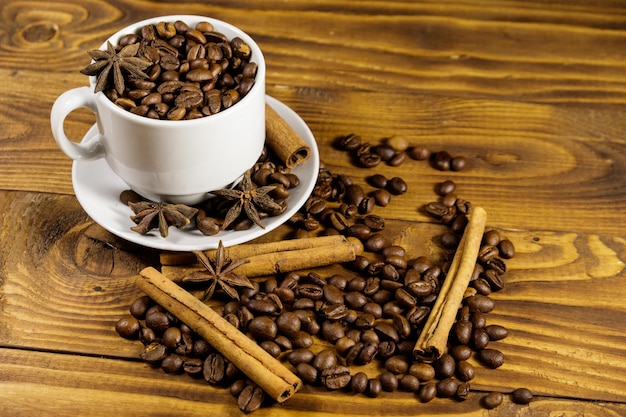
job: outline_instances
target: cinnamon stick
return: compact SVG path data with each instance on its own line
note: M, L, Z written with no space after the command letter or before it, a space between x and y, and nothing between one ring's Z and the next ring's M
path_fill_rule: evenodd
M310 148L294 129L267 103L265 107L266 115L266 142L275 154L284 162L286 167L293 168L307 160L310 155Z
M341 236L330 236L304 239L299 239L259 244L243 244L227 248L226 256L231 259L245 258L250 261L237 268L237 273L249 277L254 277L270 275L352 261L363 252L363 247L360 241L354 238ZM177 254L165 259L175 265L163 265L161 271L165 276L174 281L178 281L191 272L202 269L199 264L187 265L177 265ZM207 256L213 256L210 251Z
M331 236L325 236L295 239L288 239L279 241L263 243L247 243L226 247L224 253L229 259L242 258L248 258L254 256L271 253L314 248L334 248L340 245L345 245L349 242L354 246L359 246L359 242L341 235L333 235ZM161 265L183 265L197 262L196 258L192 253L184 252L163 252L160 256ZM205 255L210 258L214 257L217 249L204 250Z
M136 283L140 289L206 340L218 351L244 373L270 396L279 402L283 402L290 398L301 386L301 380L262 348L232 325L207 305L174 283L151 266L141 271Z
M453 325L460 305L462 301L474 270L484 231L487 216L485 210L480 207L473 207L469 220L439 294L421 333L418 338L413 351L415 357L427 361L433 361L441 356L445 351L450 331Z

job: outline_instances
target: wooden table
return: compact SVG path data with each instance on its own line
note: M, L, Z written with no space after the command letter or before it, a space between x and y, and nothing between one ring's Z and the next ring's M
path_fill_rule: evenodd
M407 179L409 192L376 211L387 219L390 233L400 234L406 227L433 223L418 208L434 198L433 184L450 178L458 184L460 196L487 209L489 227L497 228L515 243L518 255L508 263L504 290L493 295L497 306L488 319L509 329L510 336L497 344L506 356L505 365L495 371L479 368L467 402L438 399L423 405L410 393L384 393L377 399L307 387L283 405L262 408L255 416L389 415L626 416L626 286L624 281L626 184L626 3L613 0L556 2L491 0L438 2L334 1L226 1L203 4L168 2L26 2L3 0L0 33L0 416L36 416L241 415L230 393L182 375L167 375L138 361L139 343L121 339L113 327L139 293L132 281L146 265L159 266L159 252L133 246L110 235L88 217L75 198L71 178L71 161L57 148L49 128L49 111L56 96L87 81L78 71L87 64L87 51L95 48L112 33L142 18L183 12L214 17L238 25L254 37L264 51L268 67L267 93L290 106L308 123L318 143L322 161L335 172L350 175L361 184L371 172L353 166L348 155L331 146L337 137L355 132L374 144L393 135L403 135L413 143L467 157L469 166L462 172L442 172L414 160L397 167L382 165L375 172ZM489 390L508 392L523 385L537 395L529 406L514 405L508 398L494 411L483 410L478 401ZM77 111L65 125L70 137L80 138L95 121L91 112ZM263 239L281 239L289 233L286 225Z

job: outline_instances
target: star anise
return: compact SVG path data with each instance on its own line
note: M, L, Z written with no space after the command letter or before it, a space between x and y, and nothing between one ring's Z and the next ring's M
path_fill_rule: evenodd
M193 217L197 214L198 209L181 204L158 203L149 201L143 201L135 202L129 201L128 204L135 214L130 218L138 225L131 227L131 230L144 235L153 229L158 227L161 237L167 237L169 226L172 225L180 229L188 225Z
M129 73L132 78L143 79L150 78L143 71L152 65L152 61L136 56L140 47L140 43L131 44L124 47L117 53L114 46L109 42L107 42L107 50L93 50L88 52L94 62L89 65L79 72L89 76L97 76L95 90L96 93L103 90L107 87L111 73L113 77L113 85L115 89L120 95L124 92L125 82L122 69Z
M261 221L258 209L268 212L276 212L282 209L281 205L276 202L267 194L277 187L273 184L256 188L251 179L251 173L249 169L244 175L243 178L236 188L232 189L224 189L212 191L213 194L223 197L228 200L236 200L232 207L228 210L221 228L226 229L232 222L238 218L242 211L254 223L262 228L265 228Z
M250 261L247 259L230 260L226 258L224 247L220 239L216 254L213 262L201 251L196 250L192 251L206 270L194 272L182 279L183 282L191 282L198 283L209 282L209 286L205 291L201 300L206 301L212 297L217 285L230 297L237 300L241 299L236 287L254 288L252 284L247 277L234 272L237 268Z

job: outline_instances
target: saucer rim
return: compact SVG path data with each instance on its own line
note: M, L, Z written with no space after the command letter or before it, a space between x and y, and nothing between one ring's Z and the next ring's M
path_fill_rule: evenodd
M221 239L224 246L231 246L247 242L262 236L279 227L291 218L304 204L315 186L320 165L319 152L315 138L305 121L291 107L266 94L266 102L298 132L310 149L310 158L291 170L300 177L300 183L288 199L288 208L283 214L264 219L265 228L254 226L248 230L236 231L231 230L221 231L213 236L206 236L196 229L180 230L170 226L168 238L161 237L154 229L145 236L129 230L133 223L130 219L132 211L119 200L119 194L130 187L111 170L104 159L90 160L74 160L72 167L72 181L75 195L79 203L92 220L113 234L125 240L147 248L169 251L184 251L216 249ZM97 126L95 122L83 137L81 141L90 141L97 133ZM106 186L103 194L94 191L94 187L100 184ZM305 171L306 176L298 175L299 171ZM92 175L95 169L98 175Z

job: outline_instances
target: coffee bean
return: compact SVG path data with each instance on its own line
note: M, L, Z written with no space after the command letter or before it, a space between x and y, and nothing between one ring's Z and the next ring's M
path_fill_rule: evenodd
M375 215L370 214L365 216L363 220L365 225L369 227L372 231L380 231L384 229L385 227L385 221L382 217Z
M470 390L470 386L468 382L460 382L457 387L457 392L453 395L456 400L462 401L466 400L468 395L469 395Z
M217 353L213 353L208 355L203 364L203 374L205 381L211 384L216 384L220 383L223 379L225 374L226 368L226 364L224 358L221 354Z
M338 143L340 149L349 151L356 150L361 144L362 139L359 135L351 134L341 138Z
M492 290L492 289L490 285L484 278L479 278L472 281L471 282L471 287L475 289L479 294L487 296L491 294Z
M398 288L395 292L395 298L401 306L407 308L411 308L417 304L417 299L408 291L404 288Z
M301 321L298 315L292 312L283 312L277 317L276 322L277 330L282 334L288 337L292 337L296 335L301 329Z
M453 157L446 151L438 151L431 156L432 160L432 164L435 169L442 171L446 171L450 170L450 164Z
M349 385L351 381L350 369L345 366L335 366L323 370L320 375L320 381L326 388L330 390L334 390L341 389Z
M506 271L506 265L502 259L498 258L493 258L488 260L485 264L486 268L494 270L497 274L504 274Z
M417 327L423 322L424 322L430 313L430 308L422 305L423 306L417 306L413 307L406 313L406 317L409 322L413 327Z
M372 196L376 205L383 207L385 207L389 205L391 201L391 193L385 189L381 188L373 192L371 196Z
M141 343L147 346L156 341L157 338L155 332L151 329L144 327L142 327L139 331L139 339Z
M266 340L272 340L276 337L278 332L278 328L276 323L273 319L269 317L264 315L253 318L248 325L248 330L255 340L261 341Z
M407 153L409 157L415 160L425 160L429 158L430 156L430 152L426 147L422 146L414 146L407 149Z
M170 317L166 314L162 312L157 311L153 313L147 313L145 323L147 327L157 332L162 332L169 328L171 321Z
M377 398L380 394L382 391L382 384L379 378L371 378L368 380L368 384L367 395L372 398Z
M308 298L316 301L321 299L324 295L323 290L319 285L311 284L305 284L298 285L297 291L297 295L301 297Z
M354 237L362 241L365 240L371 236L372 232L371 228L366 225L367 224L361 223L356 223L348 227L347 232L348 236Z
M469 343L472 337L473 327L472 323L466 320L460 320L455 323L452 330L452 334L454 337L454 339L458 344L465 345Z
M450 348L449 353L458 361L464 361L470 358L470 357L472 353L471 349L466 345L455 345Z
M310 333L306 331L301 331L296 334L296 336L292 338L292 343L294 347L299 348L308 348L312 346L314 342L311 333Z
M378 353L378 345L379 341L372 341L365 343L360 351L358 356L356 359L356 363L361 365L365 365L370 363L375 358Z
M479 312L487 313L493 310L495 306L495 302L490 298L486 296L480 294L476 294L465 299L465 303L470 309L470 311L481 311Z
M167 355L167 347L159 342L154 342L145 347L145 349L140 353L140 358L145 361L151 363L157 363L164 359Z
M181 357L175 354L170 354L162 360L161 364L161 368L165 373L172 374L177 373L182 370L183 365L184 361Z
M456 394L458 387L458 381L450 377L442 379L436 383L437 396L443 398L447 398L451 397Z
M281 347L276 343L274 341L268 340L264 340L259 343L260 348L261 347L272 356L276 358L282 353Z
M525 388L518 388L511 392L511 398L514 403L524 405L529 403L531 402L533 398L533 394L529 389Z
M382 159L379 154L371 153L362 153L362 154L358 156L358 161L361 166L365 168L373 168L379 165L382 160Z
M139 321L135 317L131 316L126 316L118 320L115 327L117 333L121 336L125 338L132 338L136 337L140 329Z
M466 165L467 162L465 157L461 156L456 156L451 159L450 164L450 169L453 171L460 171L464 169Z
M387 183L387 179L384 175L380 174L374 174L366 178L367 182L371 185L376 188L380 188L381 189L386 187Z
M422 382L431 381L435 376L435 371L434 367L430 364L421 362L414 362L409 369L409 374L410 374L416 377Z
M361 202L358 206L358 213L361 214L368 214L372 212L376 204L376 202L374 198L370 196L366 196Z
M453 231L449 231L443 233L439 238L442 246L447 249L453 249L457 248L460 242L461 238L459 234Z
M504 356L502 352L498 350L494 349L483 349L478 352L478 357L481 362L490 368L494 369L500 367L504 362Z
M483 397L482 396L481 402L482 406L487 409L493 409L499 406L503 401L503 397L502 393L498 392L491 392Z
M311 364L313 367L319 371L322 371L326 369L335 367L338 365L338 361L335 349L327 349L322 350L316 354Z
M365 330L366 329L372 329L376 321L376 318L371 314L366 313L362 313L357 316L356 322L355 320L354 325L359 329Z
M499 232L496 230L492 229L485 232L482 240L484 245L491 246L497 246L501 240L501 236Z
M371 149L372 152L380 157L381 160L386 162L391 160L396 154L396 151L391 146L384 144L378 144L380 145L373 146Z
M514 257L515 255L515 249L514 245L511 241L507 239L502 239L498 244L499 253L502 258L506 259L510 259Z
M390 340L397 343L399 341L399 337L398 333L395 328L391 323L384 321L379 321L373 327L375 331L379 336L380 340Z
M400 378L399 383L399 388L404 391L409 392L417 392L420 386L420 383L418 378L414 376L409 374L405 374Z
M375 233L368 238L364 243L364 247L366 251L373 252L378 252L382 250L389 245L389 241L388 241L387 237L379 233Z
M335 343L339 339L345 336L345 332L343 326L340 322L336 321L327 320L322 324L321 329L323 337L331 343Z
M183 371L188 374L193 376L198 375L202 373L203 367L203 361L198 358L188 358L184 360L183 367Z
M498 325L493 324L485 327L485 329L488 335L490 340L493 341L501 340L507 337L508 335L508 331L505 327Z
M396 355L388 358L385 362L385 369L390 372L397 375L402 374L406 374L409 369L409 364L405 356L401 355Z
M290 352L287 356L287 360L292 366L296 366L300 363L310 363L316 355L308 349L304 348L296 348Z
M380 373L379 379L381 384L381 389L388 392L392 392L397 390L399 384L398 379L394 373L387 371Z
M447 215L451 212L451 208L441 203L437 202L431 202L424 206L426 212L431 216L437 219L441 219Z
M310 364L306 363L299 363L296 367L296 372L297 376L301 378L304 383L312 385L316 383L318 376L318 370Z
M433 363L433 367L435 371L435 376L440 379L447 378L453 376L455 371L456 363L453 357L449 353L445 353L440 357Z
M485 349L488 344L490 340L489 336L486 331L484 327L476 327L472 333L471 344L476 350Z
M402 338L408 338L410 335L412 330L411 325L407 318L404 316L399 314L392 317L392 323L399 336Z
M255 384L250 384L244 388L239 395L237 401L238 406L242 412L248 414L253 412L257 410L262 406L265 396L265 394L262 389Z
M386 189L392 194L396 195L400 195L406 193L408 188L407 183L402 178L398 177L394 177L389 179L387 183Z
M469 381L473 379L475 375L474 367L470 363L465 360L461 360L456 363L455 376L461 381L465 382Z
M437 184L435 187L435 191L438 195L443 196L450 194L454 192L456 188L456 184L451 180L447 180Z
M238 398L241 393L246 386L248 385L248 381L244 379L238 379L231 384L229 388L229 392L233 397Z
M177 327L170 327L164 331L162 337L163 344L164 344L171 350L175 350L182 340L182 334L181 330Z
M348 222L344 215L342 213L338 212L332 212L329 218L331 224L337 231L341 232L345 231L349 226Z

